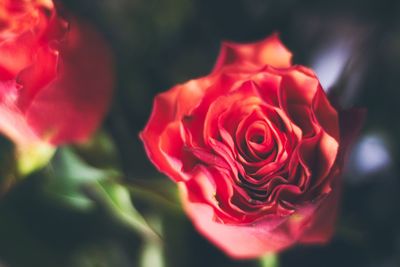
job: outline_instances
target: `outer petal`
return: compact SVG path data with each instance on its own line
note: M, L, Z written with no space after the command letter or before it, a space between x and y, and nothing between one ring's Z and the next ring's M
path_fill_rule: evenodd
M332 190L326 198L322 200L320 205L318 209L316 209L302 235L299 241L302 243L325 243L329 241L334 233L335 226L337 214L339 206L339 202L341 191L341 186L340 181L336 181L335 185ZM338 172L336 170L333 175L338 176ZM337 180L340 177L336 177Z
M365 116L365 110L359 109L353 109L348 111L343 111L339 113L340 119L340 135L341 139L340 144L340 150L336 162L336 169L332 170L332 176L333 183L331 192L321 203L320 207L316 210L310 223L299 241L305 243L325 243L333 236L339 206L341 191L341 178L340 180L341 169L350 146L360 130Z
M269 252L275 252L292 244L294 240L288 236L285 227L280 226L286 219L274 216L258 222L243 225L227 224L220 222L215 218L215 214L212 207L206 203L196 202L192 202L189 197L191 189L187 189L183 182L178 184L182 194L183 204L185 209L198 231L208 238L212 242L230 256L238 259L258 257Z
M57 73L59 54L58 52L46 46L44 46L37 49L36 54L36 58L32 65L20 72L16 80L19 85L21 85L21 90L20 88L17 101L17 105L23 112L27 109L38 92L44 88L53 80L57 77Z
M223 67L229 65L237 65L239 66L243 64L250 63L257 67L262 67L266 65L270 65L277 68L285 68L291 66L292 53L283 45L279 38L278 34L274 34L258 42L243 44L228 42L223 42L218 58L214 67L213 72L217 71Z
M199 104L204 95L206 89L209 87L213 80L212 78L203 78L205 79L192 80L182 85L178 85L167 91L156 96L153 105L153 109L148 122L144 129L140 134L140 137L144 144L147 154L151 160L159 170L167 175L174 180L178 181L182 179L181 172L181 164L171 164L171 161L165 153L164 153L160 137L170 124L183 119L185 115L189 115L194 108ZM177 130L174 131L177 135Z
M339 141L339 124L337 111L332 106L328 100L316 76L312 70L302 66L295 66L289 70L279 71L283 76L283 77L279 99L281 107L289 113L296 124L297 123L304 130L307 120L303 115L299 117L301 109L311 109L313 113L312 116L307 116L310 120L314 116L325 131L336 140Z
M312 75L309 70L304 67L294 66L293 68L279 72L283 76L282 79L280 95L279 94L281 106L284 110L289 106L295 104L311 106L313 100L319 88L319 82L315 75Z
M5 40L0 43L0 51L1 55L0 60L0 68L4 70L4 74L0 76L1 80L11 79L15 77L19 72L31 64L34 50L38 48L38 44L35 42L34 38L31 33L26 33L18 38L17 40Z
M335 108L331 105L329 101L321 87L319 89L313 101L314 111L316 117L319 123L328 134L338 141L340 140L340 135L344 133L340 133L339 120L339 115Z
M37 93L26 112L27 123L43 138L54 144L83 141L90 136L98 126L106 111L110 102L113 86L113 60L109 49L102 37L95 32L90 25L71 19L70 30L66 39L59 48L60 56L59 77Z
M36 50L41 46L38 42L40 37L49 25L49 20L52 16L54 20L58 20L53 4L51 0L24 1L6 0L1 1L0 11L2 18L2 23L4 27L0 33L0 69L6 70L8 75L1 75L0 79L4 80L14 78L22 70L31 64Z
M224 222L216 213L210 202L216 201L212 199L214 197L216 188L208 182L208 178L200 176L196 176L192 179L200 179L198 183L194 183L198 187L193 187L188 183L181 182L178 184L180 190L184 208L192 221L196 229L227 254L233 258L242 259L259 257L265 254L278 252L294 244L299 241L303 243L318 243L328 241L333 233L339 192L336 192L321 200L298 207L295 213L287 216L273 215L269 215L265 216L261 219L251 223L236 223Z

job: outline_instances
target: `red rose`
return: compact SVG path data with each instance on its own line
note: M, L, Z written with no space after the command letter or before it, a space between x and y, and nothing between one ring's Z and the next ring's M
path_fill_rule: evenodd
M56 7L51 0L2 0L0 6L0 131L19 144L24 144L39 140L54 144L83 141L97 128L107 109L110 101L113 84L113 74L111 52L101 36L89 25L72 17L60 15Z
M141 134L148 156L158 169L179 184L185 209L196 227L200 232L229 255L236 258L250 258L281 250L297 242L306 243L326 242L332 236L338 200L339 190L338 174L342 164L341 158L342 150L341 138L347 134L340 130L338 112L330 103L313 71L304 67L291 64L291 54L282 44L276 34L262 41L250 44L224 43L215 67L211 74L175 87L155 98L153 110L148 123Z

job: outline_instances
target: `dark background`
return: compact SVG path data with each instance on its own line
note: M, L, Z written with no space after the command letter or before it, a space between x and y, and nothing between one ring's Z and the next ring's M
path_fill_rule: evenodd
M277 1L257 0L64 0L64 5L78 16L92 22L106 37L115 53L117 73L117 85L113 107L103 127L116 145L119 165L124 173L123 181L128 184L137 179L155 180L161 177L146 158L138 134L148 119L155 94L168 89L175 84L207 74L213 66L222 40L247 42L261 39L274 32L279 32L283 41L294 54L294 63L309 66L317 72L325 89L338 96L342 107L364 107L369 111L361 135L353 147L345 173L342 206L335 237L327 246L297 246L280 254L280 264L285 267L298 266L358 266L389 267L400 266L400 198L399 194L400 138L400 0L358 1L352 0L318 1L284 0ZM144 241L138 236L109 218L100 208L86 213L63 206L42 194L43 184L41 174L37 173L19 183L0 201L0 266L41 267L53 266L84 267L107 266L114 267L139 266ZM137 199L133 195L134 205L148 214L156 214L166 237L164 255L167 266L258 266L256 261L231 261L197 233L180 209L148 204L144 199Z

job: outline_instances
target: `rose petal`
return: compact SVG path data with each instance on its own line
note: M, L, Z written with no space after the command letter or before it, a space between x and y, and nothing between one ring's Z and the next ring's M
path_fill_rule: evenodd
M202 98L206 89L212 84L213 79L200 79L198 80L193 80L181 85L178 85L166 92L158 95L154 100L153 109L148 123L144 129L140 134L140 137L143 141L147 153L152 162L156 165L159 170L174 179L179 180L182 178L175 167L170 165L165 155L161 153L158 140L169 124L182 119L184 124L190 124L192 123L191 111L198 105ZM192 140L189 142L193 142L193 136L189 136L185 138Z
M315 203L314 206L317 207L310 218L310 219L305 228L300 239L300 243L325 243L330 240L334 233L336 218L338 210L339 202L341 191L340 181L336 181L335 185L333 187L331 192L323 199L319 203ZM332 175L338 176L337 172Z
M1 55L0 60L0 64L1 68L5 70L10 74L8 78L13 78L22 70L31 64L34 56L33 53L38 47L35 38L31 33L21 35L17 40L7 40L0 43L0 51Z
M26 112L26 117L29 125L43 138L54 144L73 142L80 142L86 140L98 126L108 107L113 86L112 57L109 49L100 35L95 32L91 26L76 20L72 20L67 40L60 47L61 65L57 79L41 90L35 96Z
M298 105L302 105L311 106L313 100L319 88L319 82L315 75L311 75L305 67L300 67L296 66L288 70L281 71L282 75L283 75L282 79L280 92L279 99L280 107L290 112L290 105L294 104Z
M23 70L17 77L17 81L22 87L19 94L18 101L18 105L21 110L26 110L37 93L54 79L56 78L57 72L59 53L47 47L40 47L37 52L36 59L31 66Z
M220 222L215 219L216 215L212 207L203 202L193 202L188 197L189 191L183 183L180 183L179 186L182 196L184 208L191 219L196 228L213 243L233 258L241 259L258 257L270 252L276 252L294 243L296 239L292 237L283 223L287 219L277 216L266 216L261 220L253 223L243 224L228 224Z
M258 42L243 44L228 42L223 43L217 60L213 70L213 73L221 69L222 67L231 65L234 66L240 66L245 63L250 63L257 67L262 67L266 65L270 65L277 68L282 68L291 67L291 62L292 54L281 42L277 34L273 34L267 38Z
M340 141L339 126L339 122L338 113L329 102L326 95L321 88L317 91L313 104L313 108L316 119L317 118L318 122L327 133L331 136L337 141Z
M256 83L257 87L256 87L261 97L265 102L274 106L277 107L279 106L278 93L278 89L280 88L282 77L270 72L264 71L252 76L252 80ZM267 70L270 68L266 68Z

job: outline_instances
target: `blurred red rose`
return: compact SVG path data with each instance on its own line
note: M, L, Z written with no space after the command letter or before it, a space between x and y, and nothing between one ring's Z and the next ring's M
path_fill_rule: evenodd
M179 184L185 209L196 227L200 232L229 255L236 258L250 258L281 250L297 243L320 243L328 241L333 232L339 193L338 175L341 169L344 140L350 127L341 128L338 112L330 103L313 71L304 67L291 65L291 53L282 44L276 34L262 41L249 44L224 43L215 67L211 74L175 87L155 98L153 110L148 123L141 134L148 156L158 169Z
M61 15L52 0L0 0L0 131L18 144L24 144L40 140L56 145L62 143L84 141L99 125L110 103L113 85L113 64L110 50L102 38L90 25L66 14Z

